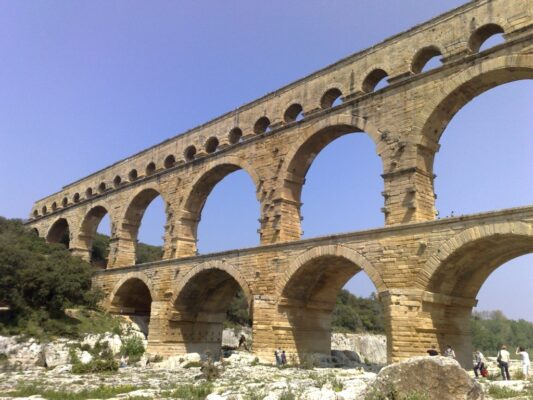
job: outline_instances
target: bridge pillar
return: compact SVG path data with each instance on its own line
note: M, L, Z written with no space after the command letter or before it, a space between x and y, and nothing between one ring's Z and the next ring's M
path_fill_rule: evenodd
M396 362L406 358L422 355L427 355L426 351L434 345L440 353L444 352L447 345L451 345L456 354L456 358L463 367L468 369L472 368L472 348L470 332L470 320L472 308L477 302L476 300L450 296L423 291L419 289L392 289L379 295L385 306L385 319L389 333L387 342L389 362Z
M136 241L126 236L116 236L110 238L109 247L109 253L108 268L114 268L118 267L135 265Z

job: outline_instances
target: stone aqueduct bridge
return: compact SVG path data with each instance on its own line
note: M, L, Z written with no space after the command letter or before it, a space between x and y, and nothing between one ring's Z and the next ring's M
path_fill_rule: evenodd
M150 315L149 350L165 354L219 348L226 308L240 287L247 297L253 317L254 353L269 360L278 345L299 356L309 352L329 352L331 314L337 293L352 276L362 270L372 279L385 310L389 361L423 353L430 344L453 344L465 366L470 362L469 318L478 291L490 273L508 260L533 251L533 206L435 221L434 160L442 133L454 114L471 99L489 89L511 81L533 78L533 2L529 0L476 0L349 57L221 117L139 153L64 187L61 191L36 202L28 224L49 241L56 242L68 231L70 251L88 260L99 220L108 213L112 223L109 265L94 278L107 294L105 305L110 311ZM360 131L370 136L382 161L384 228L300 241L300 197L307 171L317 154L336 137ZM260 209L259 247L202 256L196 254L197 227L206 198L220 179L241 168L253 178ZM145 208L159 194L167 205L163 261L135 266L136 236ZM479 47L488 37L502 32L506 42L481 52ZM434 56L441 57L442 65L425 73L423 66ZM386 78L388 86L375 91L377 83Z

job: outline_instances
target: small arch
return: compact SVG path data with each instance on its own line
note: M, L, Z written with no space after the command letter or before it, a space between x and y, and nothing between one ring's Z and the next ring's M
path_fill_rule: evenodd
M63 207L67 207L68 205L68 198L66 197L65 196L62 200L62 205Z
M42 209L42 213L43 215L47 214L47 210L48 211L46 206L43 206Z
M99 257L100 252L96 250L98 246L94 246L97 238L97 230L101 222L108 213L107 209L100 205L92 208L85 214L80 227L79 240L83 248L89 252L88 258L94 266L98 266L105 267L108 261L103 259L108 257ZM99 245L102 249L107 251L106 247Z
M33 234L38 237L40 236L39 233L38 229L36 228L32 228L31 227L30 232Z
M442 57L442 52L435 46L428 46L419 50L414 57L411 67L412 72L416 74L425 71L425 67L433 63L433 59L440 57Z
M103 193L105 192L107 188L106 189L106 184L103 182L101 182L98 187L98 191L99 193Z
M156 170L156 166L154 162L150 162L147 166L145 172L147 177L148 176L153 175Z
M165 158L164 163L164 167L167 169L174 167L176 162L174 155L169 155Z
M76 203L78 203L80 200L80 195L79 193L75 193L73 197L73 201Z
M193 145L191 145L187 147L184 152L184 156L186 161L190 161L194 160L197 152L196 147Z
M236 127L232 129L231 130L228 135L228 139L230 144L235 144L241 141L243 134L241 129L237 127Z
M302 114L303 109L301 105L297 103L294 103L288 107L284 114L284 121L287 123L293 122L299 120L303 119L303 112Z
M503 28L499 25L494 23L490 23L480 27L473 32L469 38L468 45L471 51L475 53L479 52L481 47L487 40L493 36L504 33Z
M51 206L52 210L52 211L56 211L58 207L57 206L57 202L54 201Z
M60 218L55 221L48 231L46 238L47 243L59 243L65 245L66 248L69 248L70 238L70 233L68 221L64 218Z
M206 142L205 144L205 148L206 152L210 154L215 152L216 151L219 144L219 140L215 137L210 137Z
M333 107L335 102L338 100L340 100L342 96L342 92L337 88L331 88L324 93L321 98L320 103L322 109L327 109Z
M269 119L265 116L264 116L260 118L259 118L254 125L254 126L253 130L255 134L262 134L268 131L271 123Z
M131 182L135 181L138 177L138 173L136 169L133 169L129 172L128 177L130 181Z
M382 69L378 68L370 72L364 80L362 86L362 90L366 93L370 93L382 87L377 87L388 76L387 72Z
M39 213L38 210L34 210L33 213L33 217L35 218L39 217Z
M93 189L90 187L86 189L86 197L89 198L93 196Z
M113 183L115 187L119 187L122 181L121 177L119 175L115 176L115 177L113 181Z

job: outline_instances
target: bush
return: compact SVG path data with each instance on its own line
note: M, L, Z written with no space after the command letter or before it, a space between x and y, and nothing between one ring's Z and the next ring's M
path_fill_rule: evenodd
M212 392L213 388L210 383L201 383L197 385L186 385L178 386L169 396L173 398L178 398L194 400L203 400Z
M132 336L123 341L120 351L121 355L128 356L130 363L134 363L139 361L145 352L145 348L143 342L141 338L137 336Z
M73 364L72 369L72 373L77 374L95 373L110 372L114 372L118 371L119 365L117 361L113 359L92 359L89 363L85 364L79 363Z

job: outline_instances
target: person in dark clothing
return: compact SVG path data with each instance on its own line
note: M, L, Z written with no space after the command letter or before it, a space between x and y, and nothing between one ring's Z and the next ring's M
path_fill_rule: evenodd
M246 342L246 338L242 333L239 339L238 349L239 348L244 347L245 351L248 351L248 348Z
M283 350L281 354L281 363L282 365L286 365L287 362L286 355L285 351Z
M433 345L432 344L431 349L428 349L427 352L429 356L435 356L439 355L438 350L437 352L436 347L437 346Z
M281 364L281 360L279 352L276 349L274 353L275 356L276 366L280 366Z

